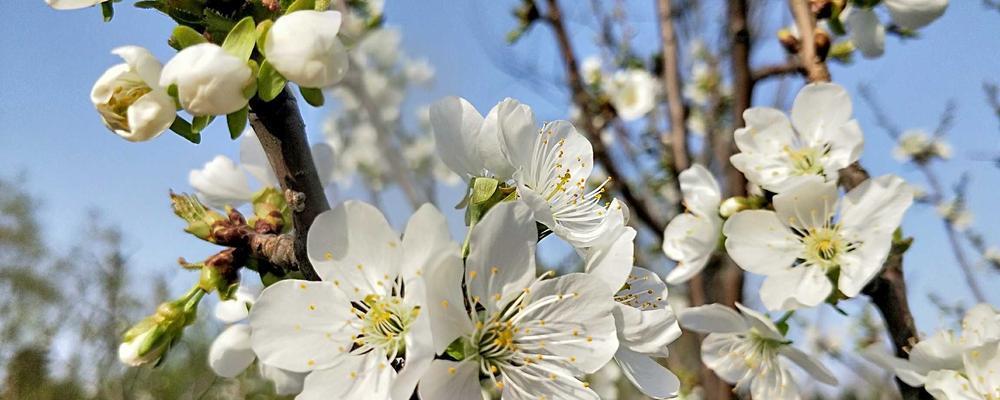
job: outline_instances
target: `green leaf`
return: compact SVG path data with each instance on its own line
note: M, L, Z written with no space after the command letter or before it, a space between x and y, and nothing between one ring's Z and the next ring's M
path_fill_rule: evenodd
M237 139L242 133L247 125L248 113L248 107L244 106L241 110L227 115L227 124L229 129L230 135L233 140Z
M178 25L173 31L168 41L168 44L175 49L180 50L198 44L207 42L207 39L202 34L190 27L183 25Z
M143 0L135 2L134 5L136 8L145 9L156 9L161 6L160 1L156 0Z
M105 1L101 3L101 8L104 21L108 22L112 20L114 13L113 5L111 1Z
M180 136L192 143L196 144L200 143L200 134L193 131L191 124L178 115L170 127L170 130L176 133Z
M287 81L266 59L261 65L258 77L258 84L257 95L261 100L270 101L277 97L284 88Z
M199 133L199 134L212 122L213 118L212 116L197 116L192 119L191 128L192 132Z
M242 60L249 60L252 54L256 41L256 27L253 18L248 16L239 21L229 32L222 45L223 49Z
M273 21L269 19L263 21L257 25L256 31L257 35L256 42L257 49L259 53L266 56L265 47L266 39L270 29L273 25Z
M296 0L290 5L286 11L286 15L287 14L297 11L304 10L315 10L315 0Z
M313 88L306 88L300 86L299 89L300 93L306 101L309 104L315 107L319 107L323 106L324 102L324 97L323 93L321 89Z

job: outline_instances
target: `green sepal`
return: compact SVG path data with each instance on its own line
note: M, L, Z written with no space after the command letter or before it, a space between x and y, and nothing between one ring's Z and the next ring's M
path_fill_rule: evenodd
M325 101L323 93L321 89L313 88L306 88L300 86L298 90L307 103L314 107L322 107Z
M246 127L248 118L248 106L245 106L241 109L233 113L227 114L227 123L230 134L232 140L238 139Z
M251 202L254 214L248 221L249 226L257 229L258 221L264 222L276 233L286 233L293 228L292 213L282 192L276 188L272 187L265 187L253 195Z
M197 116L192 119L191 128L192 132L201 134L200 133L214 120L214 116Z
M459 338L449 344L444 353L456 361L463 361L466 357L466 344L464 338Z
M133 4L134 7L142 9L157 9L161 6L161 2L157 0L140 0Z
M285 14L289 14L296 11L307 10L315 10L315 0L296 0L286 10Z
M114 10L113 6L112 1L105 1L101 3L101 9L104 22L110 22L114 15Z
M267 102L272 100L278 96L284 88L287 80L266 60L261 64L257 79L257 96L262 100Z
M846 34L846 30L843 24L840 19L841 14L843 10L843 6L834 0L831 4L831 14L827 21L828 26L833 33L839 36L842 36Z
M256 30L256 44L258 52L266 57L265 49L266 39L270 29L273 25L273 21L269 19L263 21L257 25Z
M172 32L171 36L168 40L168 43L173 49L180 50L197 44L206 43L207 39L202 34L190 27L185 25L178 25Z
M179 116L176 116L174 121L170 127L170 130L192 143L196 144L200 143L201 138L200 133L194 132L190 123Z
M253 18L249 16L240 20L229 32L222 45L223 49L242 60L249 60L251 56L256 43L256 27Z
M499 185L499 181L495 179L482 177L477 177L473 181L470 197L471 204L476 205L480 204L490 199L496 191Z

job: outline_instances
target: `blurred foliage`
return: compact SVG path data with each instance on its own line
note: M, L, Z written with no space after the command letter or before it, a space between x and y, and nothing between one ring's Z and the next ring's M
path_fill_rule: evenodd
M209 345L220 327L206 318L187 330L184 341L159 368L127 368L117 361L117 349L121 335L142 312L175 295L166 277L143 274L143 281L129 279L141 270L129 263L127 239L96 210L81 219L87 222L76 236L80 240L63 253L52 251L44 245L47 241L39 221L39 200L23 190L25 179L0 179L0 338L0 400L75 400L92 399L113 400L136 399L150 400L273 399L273 387L252 368L236 379L217 378L209 368L206 361Z

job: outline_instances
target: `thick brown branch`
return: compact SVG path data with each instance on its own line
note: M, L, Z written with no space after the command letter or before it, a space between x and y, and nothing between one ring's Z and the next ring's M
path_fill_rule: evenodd
M670 145L672 150L674 169L679 172L689 168L689 152L687 148L687 136L685 120L685 107L681 88L677 42L674 29L671 0L658 0L657 4L663 56L663 66L662 77L664 84L670 118Z
M633 214L662 241L665 223L659 222L652 212L647 203L633 192L615 163L600 138L600 133L607 122L598 125L595 121L599 113L602 120L608 121L614 118L614 111L609 108L603 108L597 111L592 98L587 92L579 72L578 63L567 32L563 22L560 8L557 0L547 0L548 11L543 20L547 22L553 30L565 67L566 80L572 94L572 101L579 107L585 124L582 128L592 143L595 159L603 166L608 175L615 181L615 185Z
M799 61L806 72L808 82L815 82L830 81L831 77L828 69L826 63L822 61L817 52L815 37L815 18L810 6L809 0L789 0L789 6L799 32L801 44L799 47Z
M306 248L306 236L311 225L316 216L330 208L317 172L306 136L305 127L295 99L287 87L271 102L265 102L256 97L251 100L250 122L259 139L282 188L304 195L302 207L293 211L294 237L294 263L306 278L314 280L318 278L308 259Z

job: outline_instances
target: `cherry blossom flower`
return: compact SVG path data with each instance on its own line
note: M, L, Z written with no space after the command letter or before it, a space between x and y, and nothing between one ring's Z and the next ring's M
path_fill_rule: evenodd
M835 182L824 181L821 177L815 176L800 180L799 184L773 197L774 210L751 210L739 212L728 219L723 228L727 252L739 266L748 271L766 276L760 291L762 301L769 310L790 309L815 306L825 301L836 289L848 298L855 297L880 270L890 251L893 233L900 223L905 212L912 203L912 192L902 179L891 175L866 180L839 200Z
M744 117L747 126L735 131L735 141L741 152L730 157L732 164L744 174L748 180L767 190L778 193L792 185L801 176L822 176L826 181L837 182L839 170L858 160L863 146L863 138L860 126L852 118L852 104L847 92L839 85L827 83L813 83L804 87L795 98L791 113L791 121L780 111L772 108L756 107L745 110Z
M632 121L643 117L655 107L657 88L656 79L650 73L643 69L630 68L625 70L619 70L612 75L605 88L619 117L626 121Z
M104 2L109 0L46 0L46 4L48 4L51 8L59 10L67 10L84 8L96 5Z
M252 71L245 61L230 54L214 43L202 43L185 48L179 52L164 66L159 82L160 86L167 88L177 85L177 97L182 107L191 114L197 116L224 115L240 110L247 105L248 99L244 94L246 88L252 84Z
M363 203L350 201L318 216L309 231L307 245L310 261L323 281L283 280L266 288L251 310L250 319L252 349L264 363L293 372L308 372L300 399L404 399L409 397L433 356L431 328L426 309L423 270L443 264L460 265L458 247L449 237L445 218L431 205L422 206L411 217L402 240L376 208Z
M905 29L916 30L924 27L943 15L948 5L949 0L886 0L882 2L888 10L892 18L893 23Z
M919 163L925 163L934 158L939 158L943 160L949 159L952 153L951 146L941 138L937 137L933 137L922 130L917 129L915 130L909 130L900 135L897 141L897 145L893 150L893 154L894 158L901 162L912 161Z
M852 44L859 50L865 58L879 58L884 52L886 28L880 20L873 7L868 7L851 4L841 13L840 18L847 26L851 39ZM913 31L924 27L943 15L949 0L887 0L882 3L889 12L894 25L903 29Z
M159 82L162 67L158 60L146 49L136 46L125 46L114 49L112 53L122 57L126 62L109 68L97 81L91 90L91 99L106 126L124 139L135 142L153 139L169 128L174 121L176 114L176 105L164 89L160 87Z
M674 217L667 226L664 233L663 252L670 258L677 261L677 265L666 278L667 283L676 285L687 281L702 270L719 244L723 221L718 211L722 200L720 188L711 173L701 165L696 164L679 174L679 180L687 212Z
M420 397L428 399L480 399L479 375L486 376L491 384L502 391L502 398L507 400L549 398L597 399L597 394L577 377L595 372L611 359L618 347L611 301L606 284L588 274L574 273L548 279L549 273L536 278L534 256L537 231L529 209L522 202L507 202L496 205L471 232L471 250L463 270L459 263L427 272L429 313L434 331L434 349L440 353L449 348L461 352L456 361L436 359L422 379L419 389ZM473 307L467 311L466 302Z
M339 82L346 73L349 61L347 51L337 36L341 24L342 14L336 11L323 11L303 10L291 13L278 18L268 32L264 46L268 62L287 79L301 86L309 88L322 88L331 86Z
M688 329L709 334L703 340L701 348L702 361L725 381L735 384L737 391L749 392L754 399L799 399L799 390L786 364L790 360L819 381L829 385L837 385L837 380L829 370L819 362L793 346L766 316L736 303L739 313L725 306L713 304L691 308L681 311L679 316L682 326Z

